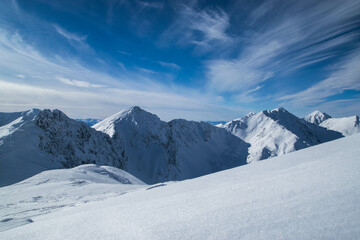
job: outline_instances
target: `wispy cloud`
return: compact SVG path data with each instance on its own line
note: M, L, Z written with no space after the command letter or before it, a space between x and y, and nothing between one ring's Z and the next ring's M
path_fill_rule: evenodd
M127 71L130 75L117 74L116 78L95 69L88 69L76 62L42 55L37 49L25 42L19 34L12 34L0 29L0 74L0 111L18 111L33 107L44 108L59 108L74 117L88 116L103 118L124 108L134 105L138 105L157 113L166 120L182 117L194 120L217 119L221 111L223 118L231 119L233 112L229 112L227 107L212 104L212 97L190 89L172 86L170 88L146 77L148 74ZM28 76L27 83L15 77L21 70L21 74ZM152 73L151 70L140 68L139 72Z
M141 67L136 67L135 70L145 73L150 74L156 74L157 72L150 69L145 68Z
M56 79L65 84L78 87L85 88L97 88L106 87L106 85L95 84L84 81L77 80L65 78L63 77L57 76Z
M162 2L147 1L143 1L137 0L137 3L143 8L147 8L162 9L164 7L164 3Z
M123 55L131 56L132 54L128 52L124 51L117 50L119 51L117 52Z
M182 68L178 65L174 63L160 61L156 62L158 63L162 66L175 69L180 69Z
M23 79L25 78L25 75L23 74L16 74L18 75L14 75L17 77Z
M54 23L54 27L57 32L58 33L62 36L66 38L67 40L81 42L85 41L87 39L87 35L80 35L73 33L70 32L66 30L55 24Z
M233 38L229 36L227 32L226 32L230 25L229 21L229 17L226 12L219 8L208 8L201 10L196 10L193 6L181 4L177 8L178 15L176 21L162 35L162 40L167 42L176 40L180 44L191 44L204 51L215 50L217 46L220 46L225 43L227 44L232 42Z
M291 104L311 105L318 104L325 101L328 97L340 94L347 90L355 90L360 91L360 68L357 66L360 66L360 49L355 52L345 60L331 73L329 77L312 86L311 87L297 93L284 96L280 97L279 100L286 101Z
M239 41L238 57L214 59L206 62L206 74L208 81L208 88L216 92L231 92L237 95L250 96L249 91L259 84L283 73L296 70L334 58L339 56L339 49L359 37L356 33L352 32L358 25L358 17L360 17L360 5L353 1L344 1L339 5L337 1L312 3L304 1L285 4L280 1L271 1L255 9L248 21L248 25L244 25L244 30L249 29ZM272 21L265 21L270 15ZM346 50L341 48L342 56ZM347 53L352 51L347 49Z

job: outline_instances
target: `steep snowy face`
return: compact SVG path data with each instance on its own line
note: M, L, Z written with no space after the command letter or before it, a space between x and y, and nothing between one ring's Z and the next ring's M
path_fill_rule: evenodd
M350 116L352 117L338 118L331 118L326 120L319 125L322 127L327 128L327 129L336 131L341 133L345 136L349 136L360 132L359 116Z
M2 139L11 134L24 124L25 122L33 120L34 118L41 110L37 109L33 109L26 111L22 112L6 113L0 113L0 145L3 143Z
M21 113L8 114L1 119L6 125L0 127L0 163L1 167L0 182L0 186L11 184L32 176L40 172L51 169L72 167L87 163L93 163L114 166L120 168L125 168L125 159L121 158L121 149L108 135L96 131L85 124L68 118L65 114L58 110L34 110Z
M326 120L331 118L331 116L325 113L320 112L320 111L317 110L304 117L304 120L308 122L312 123L316 125L318 125L325 121Z
M339 133L322 128L309 123L298 118L284 109L283 107L269 111L265 110L254 115L252 114L248 115L243 118L234 120L224 125L224 128L238 137L251 144L247 161L250 162L288 153L297 150L342 137Z
M114 140L121 145L124 150L121 154L127 161L126 169L130 173L147 183L154 183L162 181L175 180L179 180L196 177L228 168L241 165L246 163L247 150L248 145L225 131L217 128L207 123L201 123L182 120L174 120L167 123L162 121L155 115L145 111L136 106L112 116L95 125L94 128L99 131L106 133Z

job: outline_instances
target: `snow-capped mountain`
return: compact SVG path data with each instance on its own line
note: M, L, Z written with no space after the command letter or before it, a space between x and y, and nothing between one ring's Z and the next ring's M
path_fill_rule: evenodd
M280 108L269 111L265 110L256 114L255 113L251 113L242 118L231 121L220 127L222 127L236 136L251 144L247 161L250 162L288 153L297 150L342 137L340 133L323 128L307 122L295 116L287 111L283 108Z
M0 113L0 182L0 186L11 184L32 176L45 170L61 168L68 168L88 163L113 166L124 169L126 162L121 155L121 150L109 136L101 132L98 132L85 124L69 118L59 110L42 110L34 109L29 111L14 113Z
M106 119L92 128L84 123L69 118L59 110L42 110L35 109L28 111L16 113L0 113L0 187L17 182L46 170L62 168L69 168L88 163L112 166L126 170L147 183L154 183L162 181L187 179L245 164L249 145L225 131L206 123L193 122L182 120L174 120L167 123L161 121L156 115L146 112L138 107L134 107Z
M324 121L330 118L331 118L331 116L325 113L320 112L320 111L317 110L304 117L304 120L308 122L312 123L316 125L318 125Z
M172 180L181 180L200 176L229 168L246 164L246 160L249 145L243 141L223 130L204 122L196 122L179 119L173 120L169 122L163 122L155 115L145 111L138 107L134 107L118 113L108 118L93 126L96 130L101 131L109 135L114 140L121 145L124 150L121 154L127 161L126 170L133 175L147 183L153 183Z
M303 118L307 121L311 122L327 129L339 132L345 136L348 136L356 133L360 133L360 131L359 116L355 116L340 118L332 118L328 115L319 111L314 111L314 112L310 114ZM314 118L322 119L319 121L313 121ZM318 118L322 116L328 116L324 118Z

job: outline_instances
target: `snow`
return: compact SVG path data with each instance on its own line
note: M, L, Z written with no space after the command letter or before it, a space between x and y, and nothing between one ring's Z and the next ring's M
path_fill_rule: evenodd
M233 167L245 164L249 145L226 131L215 127L207 123L187 121L179 119L168 122L163 122L155 115L145 111L138 107L132 107L104 120L92 128L83 123L69 118L59 110L33 110L17 113L0 113L0 144L0 186L4 186L18 182L46 170L74 167L83 164L89 164L106 165L124 169L143 181L149 184L172 180L181 180L200 176Z
M187 121L182 119L176 119L169 122L161 121L157 116L137 107L132 108L122 111L112 116L93 126L97 130L106 133L124 149L123 156L127 161L126 170L133 175L149 184L172 180L180 180L197 177L218 171L246 164L246 160L249 145L226 131L218 128L208 123L202 122Z
M270 111L265 110L256 114L254 113L250 113L244 117L229 122L222 126L220 126L246 142L250 143L249 154L247 162L257 161L284 154L342 137L342 134L316 126L300 119L287 111L283 108L278 108Z
M304 120L308 122L312 123L316 125L318 125L324 121L331 118L331 116L325 113L320 112L320 111L317 110L304 117Z
M330 130L336 131L344 135L345 136L349 136L360 132L359 116L355 115L355 116L339 118L332 118L328 115L319 111L315 111L305 117L304 116L304 120L320 126Z
M340 132L341 133L345 136L349 136L360 132L359 117L357 116L351 116L353 117L335 118L328 119L319 125L325 128Z
M0 129L0 186L4 186L18 182L46 170L62 168L68 168L80 165L86 163L95 163L99 165L108 165L123 168L126 162L121 157L121 148L116 145L107 134L96 131L83 123L68 118L65 114L58 110L45 110L41 111L37 109L19 113L0 113L0 120L2 125Z
M57 210L64 209L77 205L85 204L92 201L100 201L107 198L121 195L133 190L146 187L143 182L137 179L126 172L116 168L105 166L97 166L92 164L88 164L70 169L53 170L45 171L21 182L7 187L0 188L2 199L0 210L0 231L2 231L26 224L31 223L34 216L45 215Z
M111 184L114 189L117 185L119 189L112 197L101 184L71 186L79 192L86 192L86 186L94 186L91 202L64 206L49 212L40 210L45 204L36 202L37 196L47 196L48 191L54 191L49 187L36 191L36 181L29 181L29 184L18 184L1 188L2 204L0 225L3 230L0 234L0 239L357 239L360 235L360 133L351 136L262 161L189 180L177 182L167 182L153 186L145 186L130 190L121 190L124 184ZM58 199L58 204L69 202L74 193L67 194L69 186L59 184L57 194L64 197ZM39 215L21 213L23 218L16 218L16 210L26 204ZM12 220L17 227L9 226ZM18 194L28 188L26 194ZM99 188L106 190L103 194ZM19 201L10 200L17 197ZM127 193L120 195L122 191Z

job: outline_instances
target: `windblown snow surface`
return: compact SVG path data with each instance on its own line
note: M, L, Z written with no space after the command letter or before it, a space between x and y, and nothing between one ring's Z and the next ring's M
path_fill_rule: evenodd
M197 178L178 182L168 182L152 186L143 186L122 195L109 197L105 192L109 189L97 184L91 185L98 191L91 198L100 200L63 207L49 213L40 210L45 204L37 202L38 196L47 197L49 188L42 189L35 180L27 180L28 184L23 183L1 188L2 203L0 224L3 230L0 234L0 239L183 239L359 239L360 232L360 133L351 136L280 156ZM28 215L26 224L13 228L6 229L4 225L8 226L25 203L39 215ZM58 199L57 205L69 201L73 193L67 192L70 187L65 183L57 186L57 194L64 196ZM86 185L71 186L81 192L86 192ZM27 188L35 189L27 192ZM18 193L26 190L26 194ZM120 189L125 185L119 184ZM115 183L111 187L116 188Z

